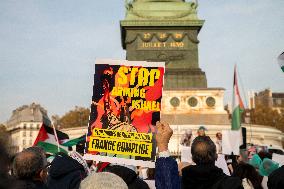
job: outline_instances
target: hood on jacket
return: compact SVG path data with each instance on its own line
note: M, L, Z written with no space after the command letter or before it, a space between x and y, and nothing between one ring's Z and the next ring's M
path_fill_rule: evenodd
M57 178L63 177L68 174L77 170L79 170L83 172L85 172L84 167L79 163L75 160L68 156L64 154L59 154L61 155L57 155L52 162L51 165L49 172L49 176L56 179Z

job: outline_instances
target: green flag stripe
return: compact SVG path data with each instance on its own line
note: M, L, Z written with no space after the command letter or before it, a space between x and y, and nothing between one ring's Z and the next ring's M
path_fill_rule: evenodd
M235 130L239 130L241 126L241 110L239 106L237 106L234 110L232 116L232 128L230 129Z
M37 144L37 146L41 147L47 152L54 154L58 153L58 147L57 145L45 142L39 141ZM61 148L59 148L59 151L67 154L68 153L65 149Z
M284 73L284 66L282 66L281 69Z
M67 147L76 145L80 142L84 140L84 137L79 137L81 138L76 138L68 141L60 145L65 146Z

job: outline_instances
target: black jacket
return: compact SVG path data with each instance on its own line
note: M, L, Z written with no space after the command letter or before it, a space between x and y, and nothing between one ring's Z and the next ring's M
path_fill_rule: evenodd
M9 188L8 186L7 189L47 189L46 185L43 182L39 181L34 181L26 179L27 180L18 179L20 180L15 179L11 179L13 180L10 180Z
M129 189L149 189L149 188L148 184L137 176L136 172L126 167L118 165L112 165L114 166L110 166L106 167L104 171L106 172L110 172L115 174L122 178L127 185Z
M271 173L268 178L268 182L267 184L269 189L283 189L284 187L284 165L282 166L276 170Z
M236 177L230 177L223 173L222 169L219 168L213 165L191 165L182 169L182 184L184 189L241 189L243 188L241 183L242 183L240 179Z
M82 180L87 176L82 165L77 162L77 161L66 155L57 155L53 161L50 168L48 177L47 184L48 189L78 189L80 185L81 180Z
M12 188L14 181L16 181L15 179L11 180L13 179L9 178L8 174L4 173L1 173L2 170L0 170L0 189L7 189Z

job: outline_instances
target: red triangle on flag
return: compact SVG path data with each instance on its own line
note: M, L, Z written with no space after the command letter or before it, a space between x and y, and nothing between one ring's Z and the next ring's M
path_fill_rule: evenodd
M38 135L33 145L34 146L36 146L39 141L44 141L48 139L49 138L46 129L45 131L45 127L43 123L38 133Z

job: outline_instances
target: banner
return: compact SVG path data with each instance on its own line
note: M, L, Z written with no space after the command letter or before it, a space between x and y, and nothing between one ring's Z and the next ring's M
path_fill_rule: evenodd
M216 161L215 162L215 166L222 169L224 171L222 172L229 176L231 175L229 169L227 165L227 163L225 159L225 155L223 154L218 154L218 157Z
M241 130L222 130L222 153L226 155L239 155L240 153L240 145L244 144L243 143L242 138L242 134Z
M164 71L165 63L157 62L131 61L119 60L96 60L93 93L87 140L87 144L85 158L98 161L148 167L154 167L156 153L155 130L155 123L160 120L161 103Z
M180 145L181 157L181 162L187 162L191 164L192 163L193 163L192 159L191 148L190 146L186 146Z

